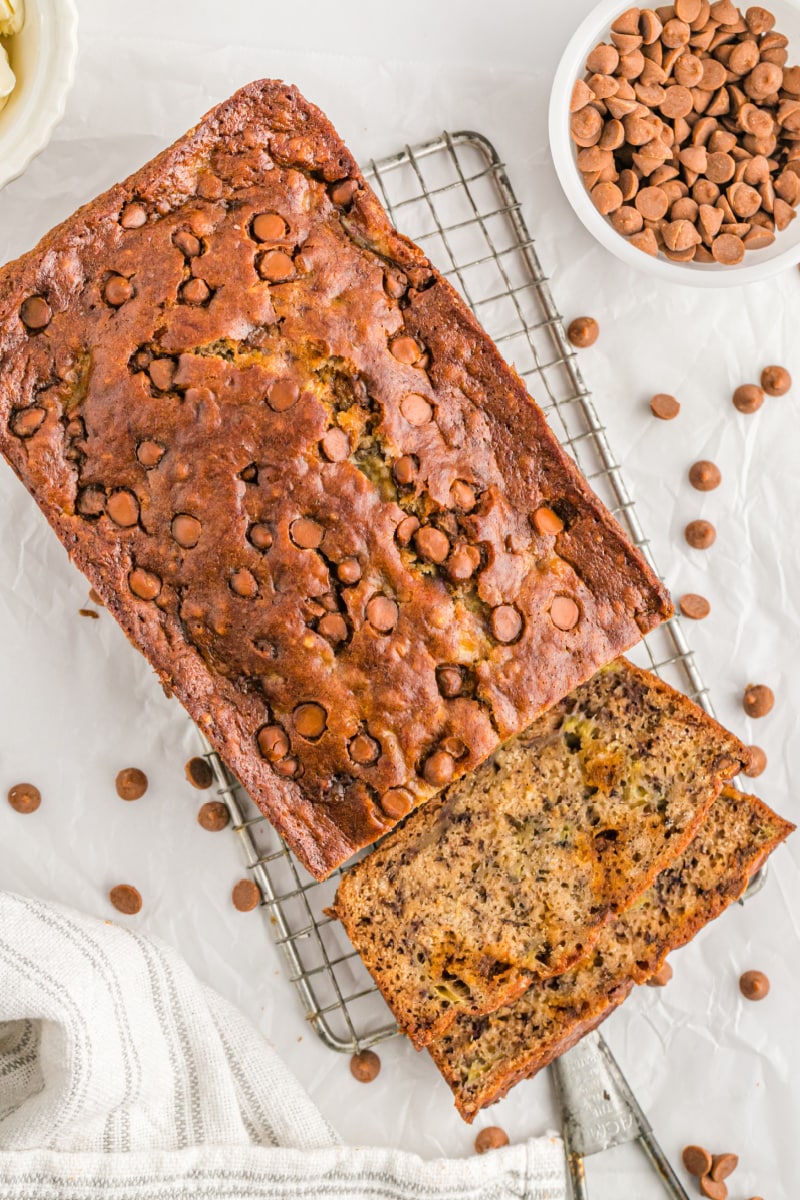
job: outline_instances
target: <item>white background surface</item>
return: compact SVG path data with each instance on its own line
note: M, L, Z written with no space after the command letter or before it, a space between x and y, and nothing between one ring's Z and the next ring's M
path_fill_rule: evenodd
M711 599L711 617L685 627L721 717L743 739L764 745L771 763L756 785L764 799L795 820L800 700L800 559L797 538L800 417L800 272L733 293L655 286L593 244L565 205L549 163L544 130L549 83L563 45L588 8L586 0L561 0L556 7L510 0L409 0L399 9L376 0L317 2L142 0L135 6L80 0L81 48L76 85L53 143L23 176L0 194L0 261L26 250L56 221L138 166L239 85L266 74L290 79L325 110L363 162L450 129L474 128L489 136L505 160L564 316L594 314L603 334L580 362L632 487L658 563L675 595L696 590ZM427 1155L470 1153L474 1133L455 1114L449 1093L428 1061L397 1039L381 1048L383 1074L369 1089L352 1081L346 1060L326 1050L308 1028L259 912L238 915L229 903L230 887L243 872L232 835L208 835L194 821L203 798L183 781L183 763L197 747L188 721L105 612L97 622L78 617L88 589L9 470L0 472L0 714L0 792L22 779L34 781L45 796L39 813L23 818L0 802L0 885L111 917L105 892L118 881L137 884L146 902L136 924L178 946L200 976L240 1006L269 1035L345 1139L404 1146ZM793 1198L800 1177L799 1108L800 835L774 858L767 889L744 908L736 908L673 960L675 980L664 992L642 988L605 1028L612 1047L673 1161L689 1140L740 1153L730 1197ZM556 1120L547 1076L526 1084L475 1124L501 1123L515 1139L547 1129ZM645 1199L659 1194L628 1149L604 1165L590 1163L591 1196ZM793 392L748 417L734 412L730 392L773 361L788 366L797 381ZM777 695L775 711L760 723L747 721L739 702L749 681L769 683ZM113 775L127 764L142 767L152 782L145 799L126 805L115 797ZM745 1004L737 990L738 973L753 966L769 973L773 992L761 1005ZM686 468L702 456L720 464L724 484L705 496L688 487ZM690 551L681 538L685 522L701 515L715 522L719 538L710 552ZM676 422L656 422L646 406L654 391L673 391L684 405Z

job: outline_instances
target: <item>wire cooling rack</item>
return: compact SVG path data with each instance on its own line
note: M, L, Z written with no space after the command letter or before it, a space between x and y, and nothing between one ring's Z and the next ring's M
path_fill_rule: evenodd
M488 139L474 132L457 132L369 164L366 173L397 227L416 241L463 296L509 362L513 364L546 415L554 431L596 491L651 562L652 557L625 482L579 368L504 166ZM388 1009L338 923L323 915L336 890L339 872L323 883L316 882L302 867L213 751L206 750L252 877L259 886L277 944L282 948L311 1025L326 1045L337 1051L355 1053L397 1033ZM630 656L690 696L713 715L712 706L676 617L649 633Z

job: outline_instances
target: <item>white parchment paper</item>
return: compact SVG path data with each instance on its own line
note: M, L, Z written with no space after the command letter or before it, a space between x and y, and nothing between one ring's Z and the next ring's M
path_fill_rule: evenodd
M563 314L597 316L603 333L580 362L636 497L658 563L675 595L697 591L711 600L711 616L686 630L721 717L735 732L767 749L770 767L755 785L766 801L795 817L800 691L800 555L797 536L800 441L800 272L735 293L656 287L597 248L567 209L549 162L544 125L548 88L560 51L589 4L566 0L553 7L498 0L489 9L477 0L408 0L402 8L364 0L294 2L142 0L136 7L81 0L81 48L76 85L54 140L23 177L0 192L0 260L15 257L78 205L135 168L196 121L208 107L251 79L268 75L290 79L327 112L362 161L455 128L474 128L489 136L505 159ZM429 1155L470 1153L476 1128L500 1122L514 1139L552 1127L556 1116L547 1075L525 1084L468 1129L431 1064L398 1039L380 1048L383 1072L368 1088L352 1080L346 1060L324 1048L308 1027L261 915L235 913L228 896L242 869L234 837L201 831L194 816L204 798L183 780L183 763L196 748L195 733L176 701L167 702L153 674L105 612L95 621L78 616L89 591L17 480L0 470L0 793L22 779L37 783L45 799L36 815L21 817L0 801L0 886L64 902L112 918L106 890L120 881L136 884L145 900L136 924L178 946L199 975L240 1006L271 1038L345 1139L402 1146ZM730 1195L789 1200L800 1177L798 996L800 992L800 843L799 836L775 856L765 892L724 917L674 958L675 980L663 991L640 989L604 1030L672 1161L690 1140L741 1155ZM593 1199L658 1196L660 1187L632 1147L588 1165ZM787 366L797 382L792 392L749 417L734 412L729 394L771 362ZM778 698L772 715L759 722L746 720L739 695L748 681L769 683ZM144 768L152 783L144 799L126 805L115 796L113 776L128 764ZM705 456L719 463L724 481L717 491L701 496L685 482L690 463ZM737 976L751 966L767 971L773 990L762 1004L748 1004L738 995ZM700 515L715 522L718 540L709 552L690 551L681 537L685 522ZM684 406L676 422L656 422L646 404L654 391L673 392Z

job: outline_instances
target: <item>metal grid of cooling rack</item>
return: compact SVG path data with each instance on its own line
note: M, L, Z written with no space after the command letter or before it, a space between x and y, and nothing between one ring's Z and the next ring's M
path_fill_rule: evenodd
M507 173L492 144L475 132L457 132L372 163L365 172L398 228L415 240L462 295L542 407L554 431L597 492L648 558L653 559L621 472L576 361ZM206 751L242 847L246 866L260 889L277 944L282 948L311 1025L329 1048L353 1054L397 1033L390 1013L338 923L323 913L335 894L339 872L323 883L316 882L302 867L209 746ZM630 656L693 698L713 715L711 704L676 617L649 634Z

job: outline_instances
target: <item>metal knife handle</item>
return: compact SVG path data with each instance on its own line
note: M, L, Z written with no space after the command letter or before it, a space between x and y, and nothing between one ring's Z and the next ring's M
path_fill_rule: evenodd
M647 1119L602 1036L595 1030L552 1064L562 1119L562 1128L574 1200L590 1200L583 1162L584 1158L632 1141L639 1141L662 1181L668 1195L674 1200L690 1200L658 1143Z

